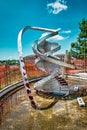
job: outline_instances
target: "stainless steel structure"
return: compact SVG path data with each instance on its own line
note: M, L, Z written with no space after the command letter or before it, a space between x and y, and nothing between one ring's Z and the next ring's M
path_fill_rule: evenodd
M65 80L61 77L59 76L62 72L61 68L64 67L74 68L74 66L66 63L62 61L57 57L53 55L55 52L61 49L61 46L57 43L50 42L47 40L48 38L58 34L57 32L51 32L51 33L43 37L38 40L37 40L33 43L32 48L35 54L38 57L35 62L36 66L41 70L46 72L50 75L45 78L41 80L36 83L35 83L34 87L37 91L45 93L49 93L49 94L51 93L56 94L60 96L69 95L69 90L68 85Z
M65 67L74 68L74 66L66 63L62 61L57 57L53 55L55 52L61 49L61 46L57 43L50 42L47 40L48 38L54 36L52 35L57 35L57 31L56 33L53 32L41 38L33 43L32 48L35 54L38 57L35 62L36 66L41 70L46 72L50 75L45 78L41 80L36 83L35 82L34 88L38 91L45 93L49 93L58 94L60 97L60 95L64 96L62 95L67 95L69 94L69 90L68 85L64 79L60 76L62 72L62 67Z
M40 92L46 94L51 94L59 96L60 98L70 94L70 89L69 91L68 85L64 79L60 76L62 72L62 69L60 68L65 67L74 68L74 66L64 62L59 59L58 57L54 56L54 53L59 50L60 50L61 46L57 43L51 42L50 43L47 39L56 35L58 35L58 32L59 31L50 29L37 27L26 26L19 32L18 39L18 46L19 58L21 71L24 83L25 88L26 90L31 103L31 106L35 108L35 109L39 109L34 100L29 84L26 72L25 67L24 59L22 53L22 37L24 32L29 29L44 31L48 32L48 34L40 39L35 41L32 46L33 51L37 57L36 61L35 62L36 66L43 71L47 72L48 74L48 76L44 78L36 83L35 83L34 87L36 90L36 92Z

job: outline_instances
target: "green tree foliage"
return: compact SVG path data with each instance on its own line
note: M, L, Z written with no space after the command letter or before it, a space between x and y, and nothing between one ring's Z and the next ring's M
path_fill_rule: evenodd
M0 60L0 65L18 65L19 64L19 60L13 60L15 59L11 60Z
M79 25L80 33L78 35L77 41L72 43L71 44L71 48L70 53L73 57L80 58L84 56L82 55L87 55L87 20L83 19L82 20L82 21Z

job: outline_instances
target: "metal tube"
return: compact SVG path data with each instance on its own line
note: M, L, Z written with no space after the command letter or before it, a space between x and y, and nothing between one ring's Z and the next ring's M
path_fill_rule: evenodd
M30 26L25 26L23 29L24 31L30 29L35 30L39 30L41 31L52 32L50 33L54 32L58 32L58 30L51 29L38 27Z
M18 36L18 46L19 58L21 71L24 83L25 88L28 96L30 100L31 106L36 109L39 110L37 109L42 109L37 107L39 106L37 106L35 101L34 100L33 96L31 92L30 85L29 84L27 75L25 67L24 59L22 53L22 37L24 32L29 29L37 30L44 31L52 33L56 35L58 32L59 31L45 28L35 27L28 26L24 27L19 33ZM49 33L48 35L50 35Z

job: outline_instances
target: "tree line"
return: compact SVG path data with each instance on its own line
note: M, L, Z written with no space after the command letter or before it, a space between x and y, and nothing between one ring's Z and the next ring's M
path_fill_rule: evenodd
M19 60L12 59L14 60L0 60L0 65L18 65L19 64Z

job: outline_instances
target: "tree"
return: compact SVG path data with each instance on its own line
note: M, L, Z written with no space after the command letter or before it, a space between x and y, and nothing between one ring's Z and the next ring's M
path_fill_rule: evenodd
M80 56L80 47L78 42L73 42L72 44L71 42L71 47L70 54L74 57L79 58Z
M81 50L80 48L81 54L87 54L87 21L84 19L82 19L82 23L79 24L80 32L78 36L78 40L80 45Z
M71 48L70 53L73 57L80 58L87 55L87 20L83 19L82 20L82 21L79 25L80 33L78 34L77 41L72 43L71 44Z

